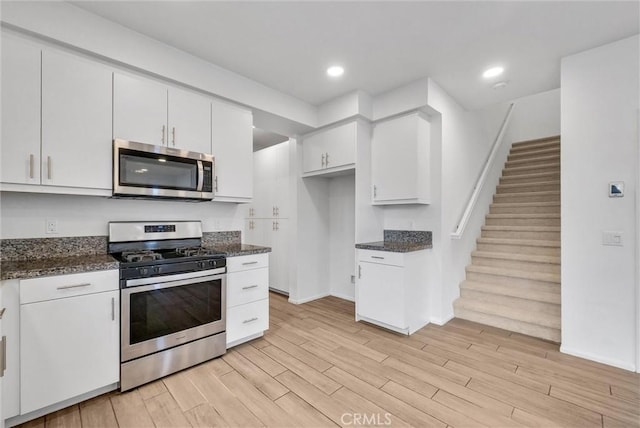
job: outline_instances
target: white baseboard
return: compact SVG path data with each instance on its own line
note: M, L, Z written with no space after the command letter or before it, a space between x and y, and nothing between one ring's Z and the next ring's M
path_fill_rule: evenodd
M318 295L300 299L292 299L290 296L288 302L295 304L301 304L305 303L325 297L329 296L331 294L327 293L323 293Z
M443 326L455 317L453 313L449 314L447 314L444 318L434 317L430 317L430 322L435 324L439 326Z
M563 353L571 355L589 360L608 365L630 371L634 372L639 369L632 364L622 361L604 358L592 354L587 352L583 352L572 349L561 344L560 351Z
M330 293L331 296L339 298L345 300L353 302L355 302L355 298L352 296L345 295L338 293Z

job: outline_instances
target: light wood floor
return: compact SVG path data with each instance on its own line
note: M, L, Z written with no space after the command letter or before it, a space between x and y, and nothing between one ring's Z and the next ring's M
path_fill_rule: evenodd
M354 320L354 304L335 298L326 298L302 305L290 305L284 297L271 293L271 328L263 338L232 349L222 357L123 394L107 394L28 423L29 426L66 427L186 427L190 426L271 427L382 426L451 427L617 427L640 426L640 377L635 374L559 353L558 345L462 320L453 320L443 327L428 326L410 337L400 336Z

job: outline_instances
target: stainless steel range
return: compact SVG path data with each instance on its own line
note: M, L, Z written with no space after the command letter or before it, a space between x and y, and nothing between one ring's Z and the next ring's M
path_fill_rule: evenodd
M226 353L226 260L224 255L201 247L202 230L200 222L109 222L109 251L120 263L121 313L121 390L124 391Z

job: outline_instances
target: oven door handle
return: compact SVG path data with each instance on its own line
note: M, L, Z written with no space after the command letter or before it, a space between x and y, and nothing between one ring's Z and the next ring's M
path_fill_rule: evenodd
M227 269L223 267L224 268L219 268L202 271L192 272L188 272L180 274L175 274L163 276L159 276L126 280L125 284L125 288L135 287L145 285L159 284L169 282L178 281L186 279L195 279L207 276L225 274Z
M158 282L152 284L137 286L128 286L128 288L122 289L122 293L126 295L136 294L135 293L161 289L192 284L203 282L212 281L224 278L227 274L218 274L185 279L158 283Z

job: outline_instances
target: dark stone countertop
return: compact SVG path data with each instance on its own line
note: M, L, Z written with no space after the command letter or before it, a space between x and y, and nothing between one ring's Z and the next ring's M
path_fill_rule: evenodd
M227 244L220 244L207 247L212 248L217 251L225 253L226 257L231 257L265 253L271 252L271 248L269 247L260 246L248 244L231 243Z
M112 257L106 254L100 254L98 255L81 255L69 257L52 258L12 261L2 261L0 264L0 280L19 279L25 279L45 276L69 274L112 269L119 269L119 263Z
M379 251L396 252L403 253L423 250L432 248L432 244L428 242L408 242L386 241L377 241L379 242L361 243L354 245L358 249L374 250Z

